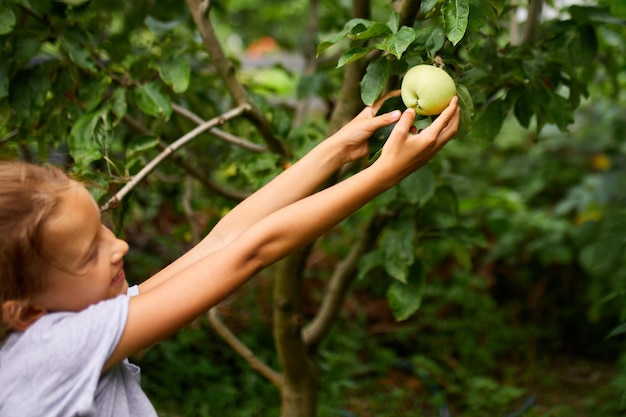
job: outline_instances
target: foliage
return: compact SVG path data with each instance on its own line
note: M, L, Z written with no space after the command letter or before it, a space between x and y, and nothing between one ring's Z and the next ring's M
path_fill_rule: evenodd
M516 41L506 28L514 11L505 0L421 0L417 20L408 22L386 2L373 2L371 16L352 18L350 2L321 1L317 16L317 66L313 72L278 57L300 58L308 47L299 35L311 14L309 1L215 2L210 15L239 80L270 125L271 134L298 156L323 138L346 70L362 63L360 101L370 105L386 90L397 87L407 67L420 63L441 63L457 82L463 117L462 133L431 164L370 204L315 246L320 265L309 267L303 274L322 287L339 259L345 258L368 219L384 216L384 225L373 246L359 260L351 307L317 352L323 380L319 408L326 416L356 410L379 416L399 411L448 407L467 416L505 414L530 395L524 374L554 353L615 361L624 350L625 292L624 153L624 48L626 11L621 0L569 6L543 22L531 38ZM183 2L0 0L0 157L58 164L95 184L93 193L102 201L112 195L162 149L197 126L185 109L204 121L220 115L239 104L224 83ZM114 226L132 242L132 276L145 276L195 242L193 224L206 232L238 199L207 183L208 178L244 195L265 183L287 164L284 156L270 150L252 120L246 117L230 120L221 128L265 150L258 152L230 145L205 132L179 153L183 158L164 161L111 215ZM189 415L267 415L277 412L278 394L230 352L221 347L202 321L148 352L141 362L147 370L147 388L164 411ZM274 361L267 323L253 301L244 306L256 320L243 337L270 362ZM267 35L280 45L259 61L253 61L247 47ZM606 400L606 415L616 411L626 372L621 368L611 386L619 394ZM314 98L329 106L303 119L294 104ZM382 335L371 330L374 323L394 329ZM383 397L369 403L365 399L382 386ZM267 305L271 303L262 289L252 287ZM385 299L382 307L358 305ZM193 177L189 166L200 168Z

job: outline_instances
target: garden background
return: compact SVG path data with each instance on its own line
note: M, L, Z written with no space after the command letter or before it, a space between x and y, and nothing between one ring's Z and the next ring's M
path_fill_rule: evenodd
M136 283L173 260L201 238L231 207L283 170L387 90L397 88L406 69L418 63L439 64L455 79L462 107L462 132L426 167L374 201L318 241L260 274L204 317L133 360L142 366L144 387L163 416L399 416L606 417L626 414L625 298L626 166L626 6L622 0L577 1L537 0L265 0L184 1L115 0L0 0L0 158L57 164L89 183L110 225L130 243L126 275ZM367 165L365 161L338 172L337 182Z

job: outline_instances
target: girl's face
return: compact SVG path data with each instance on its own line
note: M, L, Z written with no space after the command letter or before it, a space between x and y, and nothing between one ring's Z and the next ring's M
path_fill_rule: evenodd
M123 267L123 258L129 249L126 242L116 238L112 231L102 224L99 210L94 200L85 188L78 183L74 183L61 197L57 214L50 222L44 234L44 248L47 258L51 259L46 278L46 287L43 293L36 297L33 304L39 305L49 312L58 311L78 311L103 300L113 298L121 294L125 294L128 288Z

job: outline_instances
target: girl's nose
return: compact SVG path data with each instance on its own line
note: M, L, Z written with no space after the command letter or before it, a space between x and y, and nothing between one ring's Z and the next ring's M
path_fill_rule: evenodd
M115 239L113 252L112 253L112 260L111 258L112 263L116 263L122 260L124 256L128 253L129 249L129 246L127 242L121 239Z

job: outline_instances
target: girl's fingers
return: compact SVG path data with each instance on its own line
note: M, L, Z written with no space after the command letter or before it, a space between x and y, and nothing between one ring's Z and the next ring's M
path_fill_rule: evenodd
M436 131L435 132L439 135L449 123L453 118L456 113L458 106L458 97L454 96L451 100L447 107L444 110L432 123L427 129Z
M403 112L396 126L393 129L390 135L388 140L396 140L393 138L397 137L401 138L403 137L407 137L412 128L414 128L413 124L416 114L414 110L409 108Z

